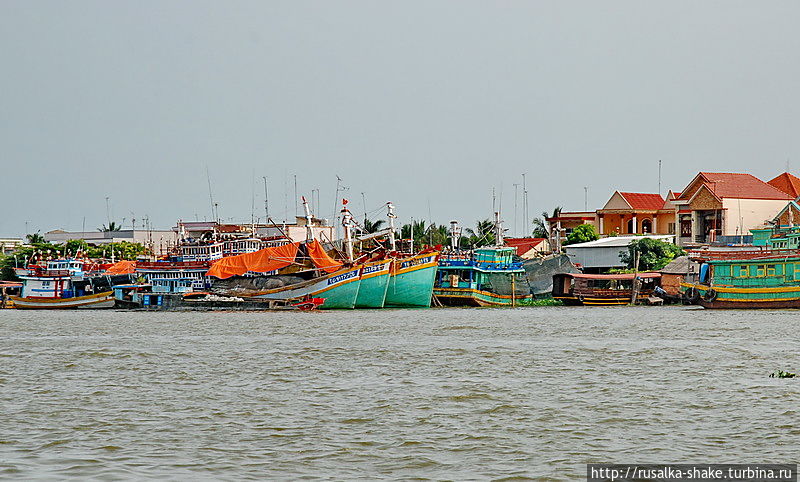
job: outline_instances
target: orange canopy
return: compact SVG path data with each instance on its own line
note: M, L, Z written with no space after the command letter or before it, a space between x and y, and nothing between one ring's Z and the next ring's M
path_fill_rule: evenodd
M342 263L336 261L330 257L329 257L317 239L312 242L306 244L309 254L315 266L329 273L335 271L341 267Z
M116 275L131 274L135 272L136 261L131 261L123 260L113 264L106 270L105 275Z
M294 243L281 246L263 249L256 252L227 257L215 261L207 273L207 276L213 276L222 279L237 275L243 275L249 271L262 273L276 270L292 264L295 260L297 253L299 243Z

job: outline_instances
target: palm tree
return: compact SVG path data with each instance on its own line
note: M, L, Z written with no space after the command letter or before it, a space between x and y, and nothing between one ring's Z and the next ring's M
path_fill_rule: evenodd
M28 244L34 245L35 244L43 244L46 242L43 236L37 232L37 233L30 234L26 235L26 238L28 242Z
M549 218L554 218L559 216L563 208L559 206L555 208L554 207L552 215L550 215L545 211L542 212L541 217L533 219L533 225L534 229L531 237L538 238L550 238L550 231L549 224L547 220Z
M371 221L365 217L363 226L366 233L374 233L380 230L382 226L385 222L384 220Z
M103 224L101 228L98 228L98 231L103 232L109 232L120 231L122 227L121 225L117 225L114 221L111 221L108 226L107 228L105 224Z
M486 219L477 221L476 229L466 228L465 230L469 236L467 241L471 247L477 247L491 245L495 243L494 224L490 219Z

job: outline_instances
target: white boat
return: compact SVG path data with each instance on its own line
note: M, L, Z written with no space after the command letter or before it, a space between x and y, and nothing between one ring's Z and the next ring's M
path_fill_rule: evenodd
M84 272L84 261L73 259L60 260L48 261L46 266L30 266L26 268L16 269L17 275L22 281L21 295L9 297L17 309L64 309L109 308L114 306L113 292L110 288L110 280L96 279L97 283Z

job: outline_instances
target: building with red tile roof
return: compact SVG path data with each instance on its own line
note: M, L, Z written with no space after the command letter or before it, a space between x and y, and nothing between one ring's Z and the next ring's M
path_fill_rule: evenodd
M680 226L678 241L680 245L699 243L725 242L729 238L741 237L748 234L750 230L762 226L766 220L772 219L794 197L774 185L765 182L748 173L721 173L699 172L672 202L678 207L675 215L676 225Z
M789 194L794 199L800 198L800 178L797 177L787 172L785 172L768 181L768 184L778 189L783 192Z
M545 238L504 238L505 245L516 248L516 254L521 257L527 259L542 255L545 253L550 252L550 246L549 241Z
M637 234L674 234L674 207L669 199L665 199L659 194L615 191L603 208L597 211L599 228L599 234L604 235Z

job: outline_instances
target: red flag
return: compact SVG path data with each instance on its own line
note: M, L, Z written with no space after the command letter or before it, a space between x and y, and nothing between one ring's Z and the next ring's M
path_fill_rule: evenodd
M347 205L349 201L347 199L343 199L342 202L343 205Z

